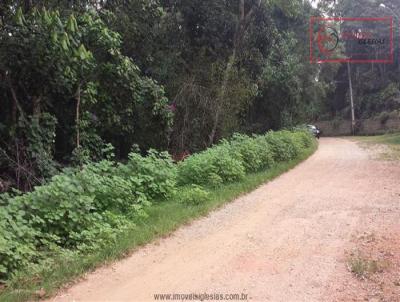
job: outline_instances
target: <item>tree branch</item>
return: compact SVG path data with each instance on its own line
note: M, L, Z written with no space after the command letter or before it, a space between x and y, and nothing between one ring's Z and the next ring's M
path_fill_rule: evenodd
M239 5L240 18L240 22L244 21L245 17L245 5L244 0L240 0Z
M244 19L246 23L247 23L257 8L259 8L261 5L262 0L258 0L256 4L252 6L248 13L246 14L245 19Z
M16 106L23 120L27 120L25 118L25 115L21 106L18 100L17 95L10 78L7 76L6 75L7 80L11 93L14 103Z

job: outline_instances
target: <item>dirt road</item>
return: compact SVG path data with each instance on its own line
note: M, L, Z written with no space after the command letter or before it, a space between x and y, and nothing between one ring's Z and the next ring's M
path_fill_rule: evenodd
M291 171L206 217L176 232L172 236L142 248L127 259L88 275L84 281L61 293L50 301L155 301L154 294L188 294L192 293L245 294L252 301L310 302L315 301L353 301L343 294L352 277L346 268L346 251L354 248L352 238L363 232L380 230L400 224L400 167L399 163L374 160L355 143L348 140L327 138L321 140L320 148L311 158Z

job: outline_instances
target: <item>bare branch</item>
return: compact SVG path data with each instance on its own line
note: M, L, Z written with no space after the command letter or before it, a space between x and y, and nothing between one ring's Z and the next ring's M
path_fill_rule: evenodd
M18 100L16 92L9 77L7 76L6 75L7 79L7 83L8 82L11 93L14 103L16 106L20 114L22 119L25 120L25 116L22 108Z
M251 8L245 17L245 22L248 22L251 17L257 8L259 8L261 5L262 0L258 0L256 4L251 7Z
M240 22L243 22L245 18L245 2L244 0L240 0L239 5L240 18Z

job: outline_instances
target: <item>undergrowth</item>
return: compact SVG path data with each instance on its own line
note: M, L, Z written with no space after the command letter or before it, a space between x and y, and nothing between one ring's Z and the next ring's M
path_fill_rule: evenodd
M290 169L313 153L316 148L316 141L306 132L279 131L251 137L238 135L175 165L168 154L152 151L145 157L133 152L125 164L108 161L87 165L80 169L70 169L53 178L47 185L35 188L33 192L21 195L0 195L0 230L3 235L0 239L0 275L6 288L0 293L0 301L22 301L38 298L37 292L51 294L64 284L106 262L121 258L135 248L151 241L155 238L169 234L181 225L201 216L244 193Z

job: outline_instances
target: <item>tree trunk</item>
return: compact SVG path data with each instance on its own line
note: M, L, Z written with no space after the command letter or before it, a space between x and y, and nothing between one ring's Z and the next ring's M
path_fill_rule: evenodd
M355 133L355 116L354 107L353 92L351 76L351 71L350 64L351 63L347 62L348 75L349 87L350 95L351 109L352 121L351 125L352 129L352 135L356 134Z
M29 12L33 5L32 0L24 0L24 9L25 13Z
M261 0L258 0L256 4L253 5L246 15L245 10L245 0L239 0L239 18L234 37L234 41L233 50L231 55L228 60L223 79L221 88L217 97L218 99L217 107L215 113L213 126L211 132L209 136L209 146L211 146L214 142L222 110L224 106L225 98L226 93L230 75L236 60L238 51L242 41L250 20L254 12L261 4Z
M33 108L32 112L34 117L40 118L41 112L41 101L42 97L41 95L38 97L34 97L32 102Z
M15 121L16 123L17 119L17 116L16 111L18 110L19 113L22 119L25 120L25 116L22 108L18 100L16 91L15 90L11 80L8 76L7 78L7 81L9 86L13 101L12 107L13 109L13 113L12 111L13 117L12 117Z
M17 121L17 106L15 101L13 97L11 105L11 119L12 125L16 125Z
M233 52L229 59L226 69L225 69L223 81L220 91L220 95L215 113L213 127L209 137L209 147L213 144L219 122L221 112L223 108L227 86L229 81L229 77L231 73L234 64L236 60L236 48L234 48Z
M76 145L78 149L80 146L80 114L81 96L81 85L79 85L77 90L76 97L76 136Z

